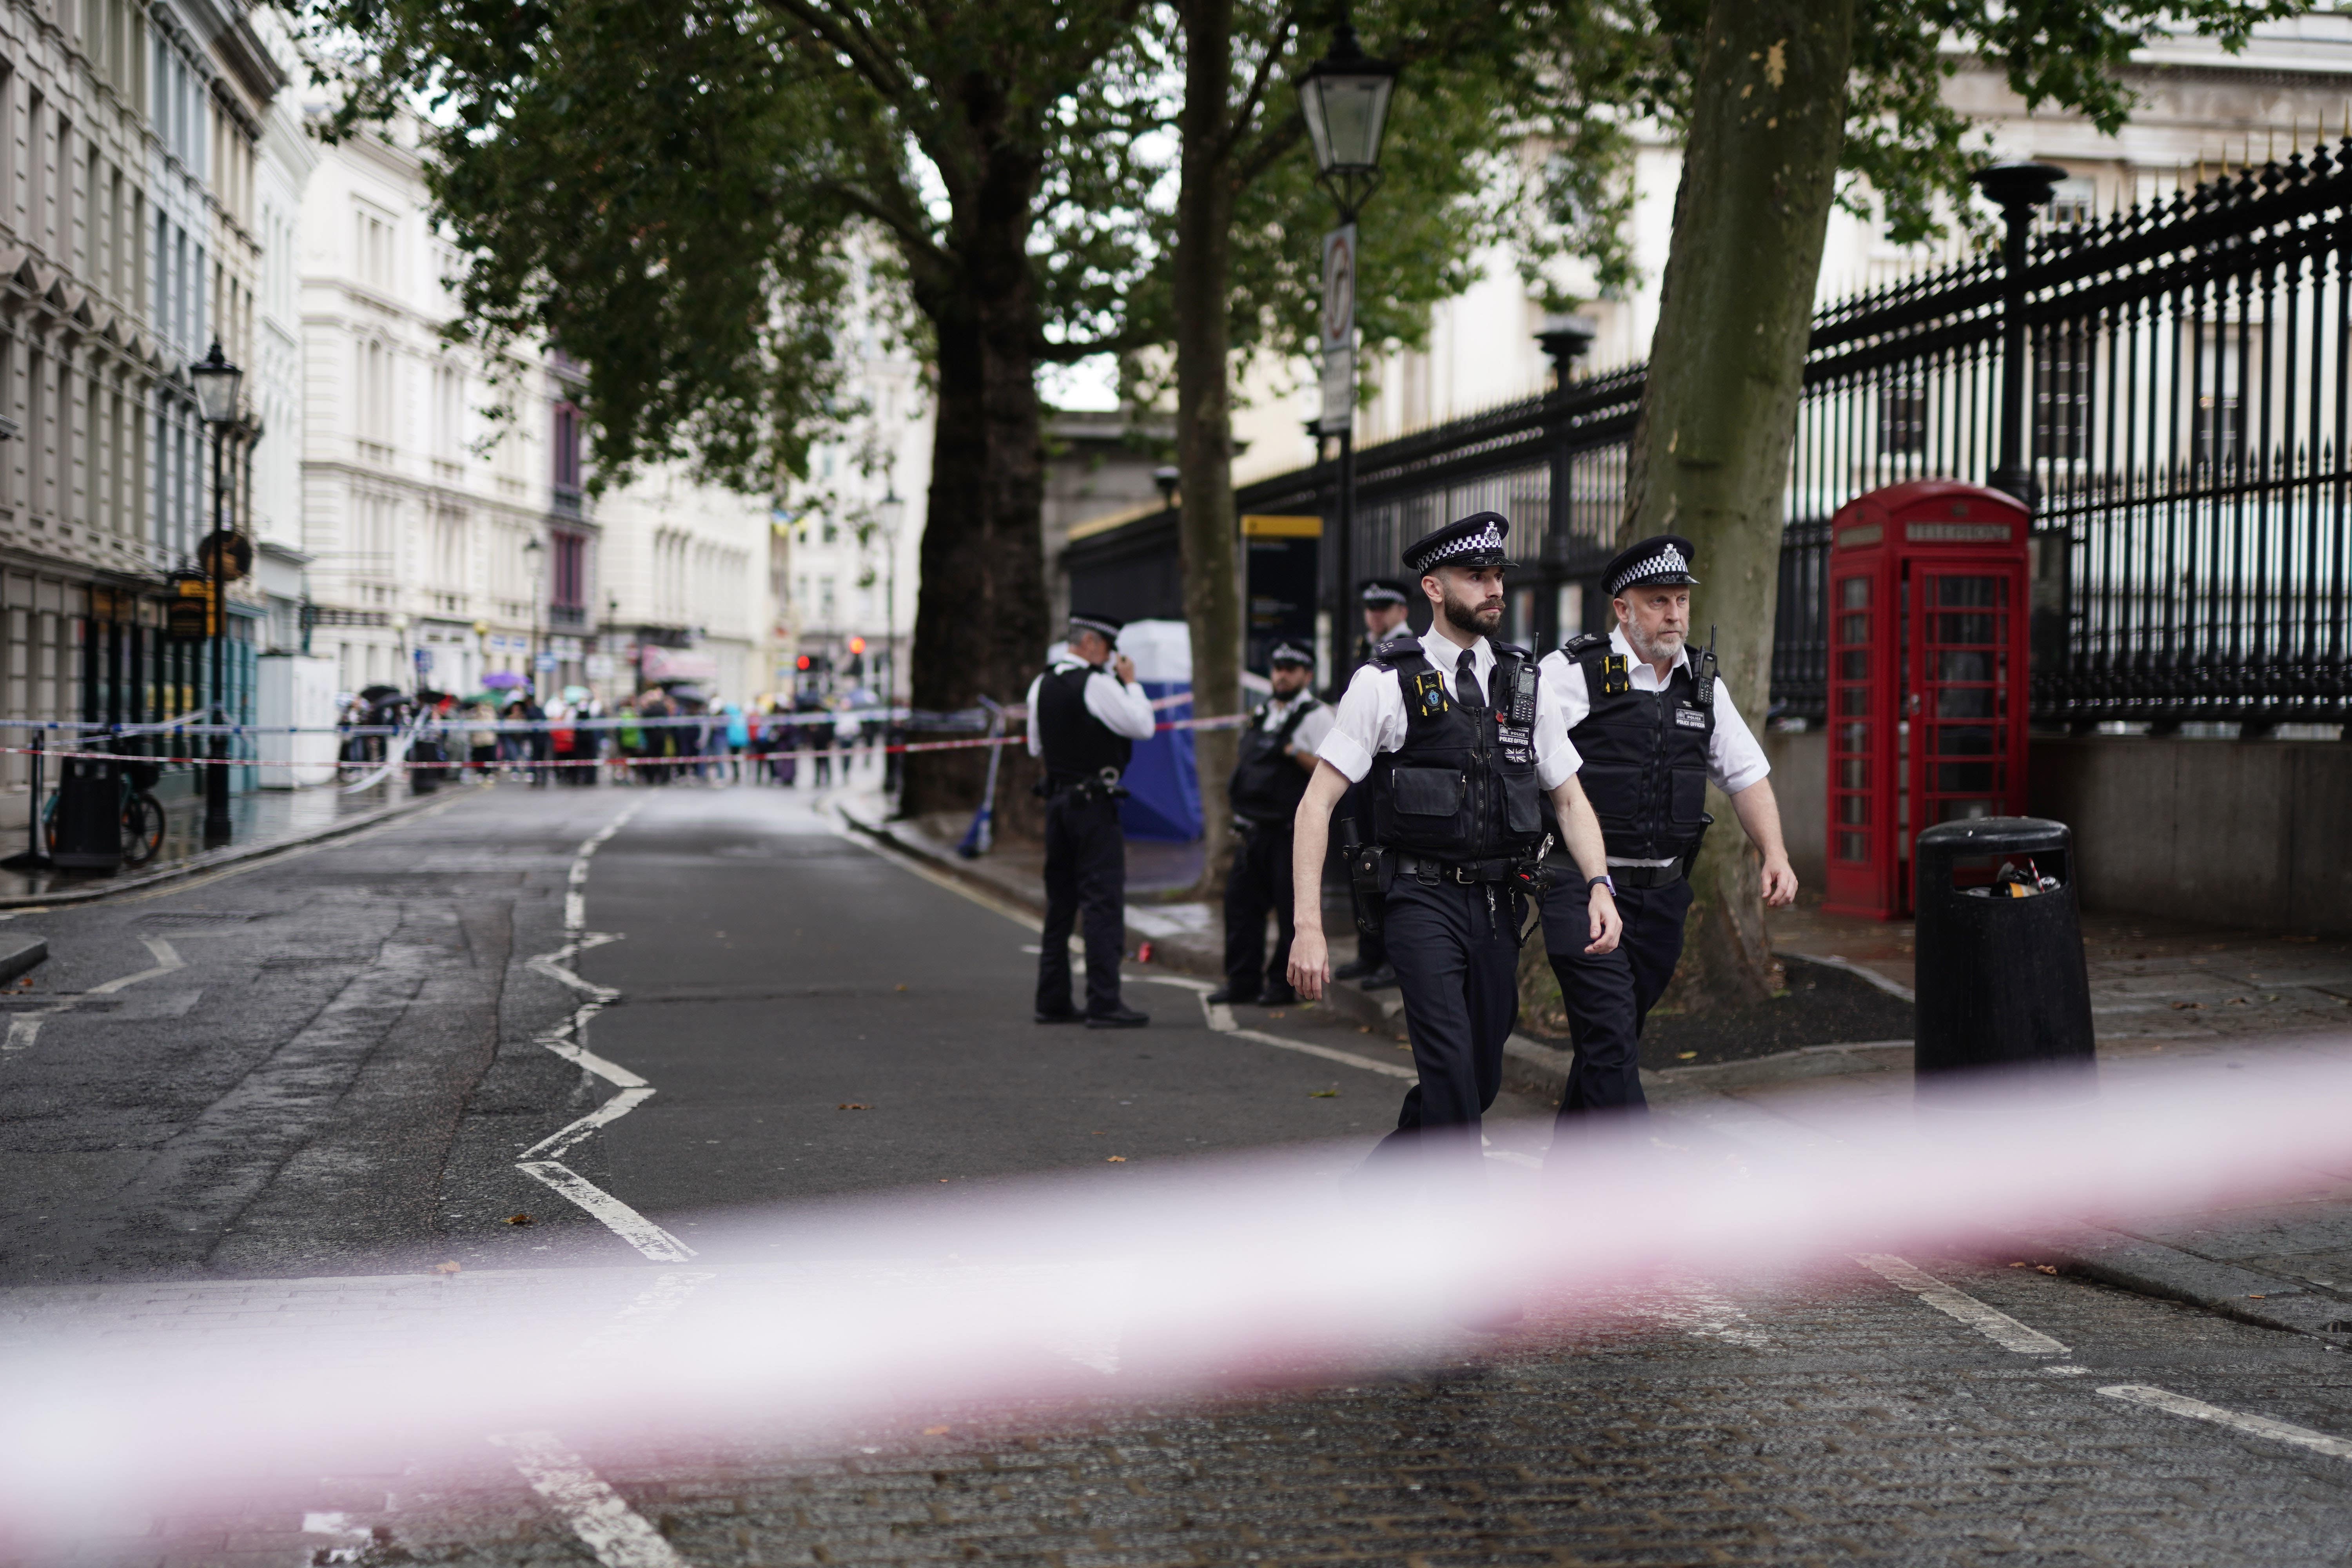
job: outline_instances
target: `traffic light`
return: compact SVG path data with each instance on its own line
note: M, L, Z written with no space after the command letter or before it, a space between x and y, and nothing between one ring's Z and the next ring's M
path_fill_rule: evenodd
M797 669L804 672L810 670L813 667L812 657L804 653L797 657L796 665Z
M865 652L866 645L864 637L853 636L848 641L847 647L850 653L854 655L861 655Z

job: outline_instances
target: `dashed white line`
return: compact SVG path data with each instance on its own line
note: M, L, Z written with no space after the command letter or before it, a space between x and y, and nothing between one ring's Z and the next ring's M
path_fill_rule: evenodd
M2352 1459L2352 1441L2266 1417L2233 1411L2149 1385L2119 1384L2098 1388L2100 1395L2298 1447L2338 1459Z
M2026 1355L2062 1355L2067 1353L2067 1346L1926 1273L1898 1256L1875 1254L1860 1256L1856 1260L1891 1283L1917 1296L1923 1302L1972 1328L2009 1351Z
M577 1455L545 1430L492 1436L488 1441L504 1448L527 1482L551 1505L605 1568L686 1568L686 1560Z

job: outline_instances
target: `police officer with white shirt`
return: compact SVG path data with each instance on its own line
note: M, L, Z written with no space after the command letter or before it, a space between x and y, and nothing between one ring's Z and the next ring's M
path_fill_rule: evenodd
M1137 1027L1148 1024L1149 1016L1123 1005L1120 990L1125 855L1117 800L1127 793L1119 783L1136 742L1154 733L1156 714L1135 678L1132 661L1114 650L1123 621L1092 614L1071 616L1067 651L1034 680L1027 691L1028 752L1045 764L1046 911L1041 942L1034 1019L1041 1024L1084 1022L1092 1028ZM1082 911L1087 966L1087 1002L1083 1015L1073 1005L1068 940Z
M1308 690L1315 660L1310 649L1282 642L1269 653L1270 699L1257 709L1243 734L1228 792L1237 841L1224 891L1226 986L1210 994L1213 1003L1289 1005L1298 999L1286 976L1293 931L1292 859L1294 819L1322 742L1334 723L1334 710ZM1265 923L1269 911L1276 918L1277 940L1270 958L1265 950Z
M1516 970L1526 890L1543 848L1546 797L1564 827L1570 858L1596 882L1605 882L1602 837L1575 778L1580 762L1559 708L1528 651L1490 642L1502 613L1507 519L1483 511L1436 531L1403 552L1436 615L1428 635L1389 643L1350 682L1297 818L1294 868L1297 899L1290 979L1306 998L1319 997L1331 978L1318 886L1332 812L1350 781L1370 780L1378 845L1388 859L1381 918L1400 985L1418 1077L1383 1151L1410 1142L1439 1144L1449 1157L1477 1159L1479 1121L1499 1089L1504 1046L1517 1016ZM1589 948L1599 953L1615 946L1619 923L1605 887L1589 899Z
M1365 639L1365 663L1390 639L1411 637L1409 623L1410 588L1398 578L1371 578L1360 584L1360 600ZM1358 931L1357 958L1335 970L1334 978L1359 982L1369 991L1395 984L1395 973L1389 964L1381 931ZM1370 795L1360 785L1350 788L1339 809L1354 817L1361 840L1370 842L1373 830Z
M1587 919L1584 884L1576 877L1555 877L1543 904L1548 953L1559 981L1575 1050L1560 1117L1646 1109L1639 1078L1638 1040L1646 1015L1666 988L1683 952L1685 919L1695 898L1686 876L1708 821L1703 808L1709 782L1728 796L1746 833L1762 855L1764 900L1778 907L1792 901L1797 885L1786 854L1767 760L1717 676L1712 644L1693 661L1688 646L1695 546L1685 537L1661 533L1630 546L1610 561L1601 576L1618 622L1611 634L1575 637L1540 664L1548 687L1558 692L1571 741L1584 762L1579 776L1606 840L1610 885L1623 922L1623 940L1613 952L1590 952L1578 935Z

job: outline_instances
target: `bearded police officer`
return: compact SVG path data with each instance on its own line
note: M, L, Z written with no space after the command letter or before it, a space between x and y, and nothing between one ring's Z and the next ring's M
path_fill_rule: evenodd
M1360 585L1360 601L1365 635L1365 664L1390 639L1410 637L1409 611L1412 592L1402 581L1391 578L1371 578ZM1358 931L1357 958L1333 971L1335 979L1360 981L1367 991L1395 984L1395 973L1388 963L1384 939L1381 931ZM1373 830L1370 795L1360 785L1351 787L1342 802L1340 812L1353 817L1360 841L1370 842Z
M1582 879L1555 877L1543 904L1548 952L1559 979L1576 1047L1560 1117L1643 1109L1637 1042L1647 1014L1666 988L1682 952L1685 919L1695 896L1686 877L1709 819L1703 810L1708 783L1725 792L1761 858L1764 900L1778 907L1792 901L1797 883L1786 854L1766 758L1717 677L1712 641L1694 663L1687 647L1696 549L1685 537L1664 534L1640 541L1611 560L1602 575L1617 624L1609 636L1580 635L1542 660L1546 686L1559 693L1571 741L1584 763L1579 776L1605 837L1612 892L1623 921L1623 940L1613 952L1590 952L1579 935L1588 917Z
M1028 751L1045 765L1046 909L1041 943L1034 1018L1041 1024L1085 1021L1089 1028L1136 1027L1149 1023L1149 1016L1123 1005L1120 990L1125 853L1117 800L1127 793L1119 784L1136 741L1149 739L1155 729L1154 710L1135 679L1132 660L1114 654L1122 621L1097 615L1072 615L1067 653L1033 681L1028 692ZM1068 941L1083 910L1088 997L1083 1016L1073 1005Z
M1307 690L1314 665L1312 651L1286 642L1269 655L1271 698L1257 709L1243 736L1229 791L1237 843L1224 893L1226 986L1210 995L1211 1002L1288 1005L1298 999L1286 976L1293 933L1293 822L1324 739L1333 725L1334 711ZM1265 926L1269 911L1276 919L1276 942L1270 959L1265 951Z
M1580 763L1559 704L1527 651L1490 642L1502 613L1507 520L1482 511L1421 539L1403 556L1436 614L1428 635L1390 643L1351 680L1297 816L1295 856L1297 903L1290 970L1294 986L1312 1000L1330 980L1317 877L1324 859L1330 814L1349 782L1368 778L1386 887L1381 917L1399 982L1418 1076L1383 1151L1413 1141L1438 1143L1448 1158L1477 1159L1479 1121L1499 1089L1504 1044L1517 1017L1516 963L1526 887L1543 848L1546 797L1564 826L1571 858L1595 883L1605 883L1602 837L1574 776ZM1605 885L1590 897L1588 946L1597 953L1615 946L1619 922Z

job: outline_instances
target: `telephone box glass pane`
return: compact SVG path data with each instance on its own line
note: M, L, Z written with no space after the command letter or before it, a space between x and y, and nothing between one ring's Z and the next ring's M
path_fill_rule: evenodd
M1867 755L1870 726L1867 722L1850 721L1840 724L1837 729L1839 748L1842 752Z
M1867 608L1871 603L1871 579L1866 576L1853 576L1842 579L1839 584L1839 604L1841 608L1853 609Z
M1870 640L1870 616L1864 612L1842 615L1838 619L1838 639L1841 644L1848 646L1865 644Z
M1864 863L1869 859L1869 837L1866 833L1841 832L1838 836L1840 860Z
M1864 794L1840 795L1838 798L1840 823L1854 826L1865 826L1869 823L1868 798Z
M1839 712L1843 715L1866 717L1870 711L1870 692L1866 687L1846 686L1839 689Z
M1852 790L1865 790L1870 786L1869 762L1863 758L1845 758L1839 761L1839 788Z
M1849 650L1839 654L1839 675L1842 679L1852 681L1867 680L1870 677L1870 651L1865 648Z

